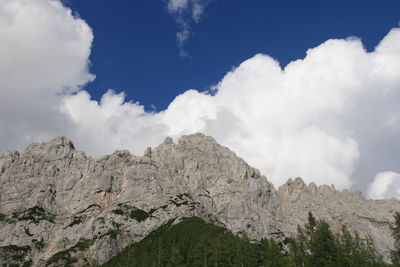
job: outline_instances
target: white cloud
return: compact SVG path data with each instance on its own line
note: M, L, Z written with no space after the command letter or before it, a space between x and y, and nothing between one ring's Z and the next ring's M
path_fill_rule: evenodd
M204 11L205 4L198 3L194 3L192 9L192 18L193 18L195 22L199 22Z
M179 49L179 53L181 57L189 57L189 55L185 49L184 48L184 43L189 39L190 35L189 29L188 28L184 28L179 32L177 32L176 36L178 44Z
M73 17L70 10L62 6L59 1L37 0L0 0L0 142L1 150L8 148L19 148L32 140L43 139L68 129L67 118L57 110L61 101L61 94L76 91L80 87L95 77L88 72L88 58L90 53L93 37L91 29L84 21Z
M209 0L168 0L167 3L167 8L170 14L175 15L173 16L182 15L185 13L188 13L192 19L197 23L200 19L204 11L205 6L207 5Z
M400 123L400 28L391 30L373 52L366 52L360 40L353 38L342 40L329 40L315 48L308 50L306 58L292 62L282 70L277 61L266 55L257 55L247 60L223 77L212 95L194 90L189 90L175 98L166 110L158 113L147 112L137 103L125 101L125 95L108 91L99 102L92 100L88 92L78 88L93 78L88 71L88 59L92 38L91 30L84 21L73 17L70 12L57 1L39 0L32 1L16 0L10 1L0 0L0 43L8 45L0 46L0 103L0 151L10 147L19 148L34 140L44 140L55 135L65 135L73 139L77 147L93 155L110 153L117 149L128 149L134 153L141 154L147 146L157 146L167 134L176 138L181 135L200 131L213 136L222 144L228 146L252 165L260 169L277 186L285 182L287 178L301 176L308 182L333 184L338 188L348 188L353 184L365 188L370 181L363 177L371 177L380 170L400 171L397 158L400 147L398 140ZM33 15L35 10L45 16ZM33 29L37 34L30 34Z
M396 198L400 198L400 174L392 171L388 171L386 172L378 173L375 177L372 183L369 185L367 194L369 198L376 199L392 198L392 197Z
M180 56L185 57L189 56L189 55L184 48L185 43L190 37L190 30L192 22L198 23L200 20L203 14L205 6L207 5L209 0L167 0L167 8L169 12L174 18L180 28L176 35Z
M400 60L396 60L400 54L400 33L400 29L393 29L383 40L372 53L366 52L360 40L353 38L345 40L330 40L308 51L304 59L292 62L285 69L281 69L278 62L266 55L258 55L246 61L226 75L218 85L215 95L190 90L178 96L165 111L153 114L145 113L141 107L133 103L123 103L120 95L108 94L108 99L117 98L112 109L102 101L95 104L98 110L93 114L103 114L102 110L108 110L105 114L112 114L122 108L132 111L127 115L118 115L113 119L114 124L102 122L101 132L108 133L112 128L119 134L112 136L133 151L140 154L145 144L153 145L165 135L178 136L199 131L213 136L221 143L231 148L251 164L262 170L275 185L280 185L290 177L302 176L307 182L334 184L338 188L348 188L353 184L366 185L370 182L360 177L352 177L355 168L380 168L387 165L390 160L394 167L399 168L395 155L398 151L399 120L393 119L399 117L400 109L398 103L400 99ZM138 139L129 139L129 131L134 130L137 135L144 131L141 127L147 127L146 134ZM84 101L78 105L82 110L92 102L87 94ZM95 126L89 126L86 133L80 132L80 136L89 136ZM91 124L76 121L77 129ZM81 95L66 98L65 105ZM63 111L72 116L74 107ZM95 136L90 138L93 144L98 142ZM372 147L385 147L381 151ZM152 132L152 140L146 137ZM124 125L121 129L113 124ZM77 112L78 117L86 111ZM140 112L132 112L139 108ZM87 147L90 152L94 149Z
M188 0L169 0L167 6L170 13L180 13L186 10L188 6Z
M147 146L161 143L163 139L167 134L167 127L161 121L158 114L146 113L143 107L136 103L124 102L125 97L124 93L116 94L110 89L106 94L103 95L100 102L95 101L90 99L90 95L86 91L82 91L74 95L65 96L61 108L61 112L66 113L73 122L75 126L74 132L71 133L71 138L78 141L79 146L85 150L90 151L91 154L102 155L109 153L117 149L128 149L141 154Z

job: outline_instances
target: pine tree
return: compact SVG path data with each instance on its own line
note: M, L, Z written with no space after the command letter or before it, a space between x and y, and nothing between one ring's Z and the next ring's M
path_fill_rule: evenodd
M316 223L316 225L314 233L309 242L309 248L311 256L310 261L310 266L334 266L337 259L337 249L334 235L331 232L329 224L325 220L321 220Z
M123 252L104 266L167 267L181 267L185 266L196 267L312 267L327 267L331 266L340 267L377 267L392 266L384 263L381 255L376 251L371 239L363 239L356 233L352 234L344 226L340 233L333 234L327 222L323 220L316 220L313 215L309 212L308 221L304 228L299 226L297 236L284 241L289 249L288 253L283 249L283 245L272 239L264 239L259 242L250 242L246 235L242 238L238 237L226 230L195 218L187 219L176 225L151 234L143 240L130 246ZM400 215L397 214L393 232L396 250L392 252L393 262L399 267L398 259L400 239Z
M337 234L336 240L337 240L338 255L337 260L337 266L347 267L370 266L372 267L377 266L386 266L380 254L376 250L372 241L370 238L365 239L361 239L357 232L352 235L344 225L341 232Z
M292 263L292 267L301 267L305 266L305 262L307 253L308 241L306 236L302 227L298 226L297 229L297 234L296 238L290 238L288 241L289 250Z
M317 224L317 221L311 212L309 212L308 215L308 222L305 226L305 233L309 238L313 238L314 236Z
M243 266L257 266L258 261L259 257L258 253L257 246L251 243L246 233L244 233L241 242L241 250L243 262Z
M278 244L275 240L271 239L262 239L260 243L260 247L262 250L262 266L265 267L281 267L290 266L290 262L288 257L287 256L283 251L282 246Z
M394 250L391 251L391 257L392 263L396 266L400 266L400 213L398 212L396 212L394 216L395 220L394 226L391 227L392 232L392 236L394 240Z
M185 266L184 263L184 258L181 253L177 246L174 246L171 250L170 258L168 262L168 267L181 267Z

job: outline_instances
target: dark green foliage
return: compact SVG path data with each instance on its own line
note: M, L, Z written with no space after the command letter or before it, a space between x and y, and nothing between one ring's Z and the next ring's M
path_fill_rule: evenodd
M119 215L123 215L124 213L124 211L120 209L116 209L116 210L111 211L115 214Z
M76 263L78 262L78 257L74 256L77 252L85 250L92 246L94 242L94 240L81 240L74 246L66 250L59 252L55 254L47 261L46 266L72 266Z
M275 240L271 239L262 239L260 243L261 249L261 255L263 259L262 266L265 267L277 267L290 266L290 258L287 254L283 253L282 245L276 242Z
M170 267L181 267L185 266L184 263L184 259L182 255L182 254L177 246L174 246L171 250L170 260L169 261L167 266Z
M2 221L6 221L6 215L1 213L0 214L0 223Z
M203 267L207 266L224 267L236 266L259 267L349 267L376 267L399 266L400 250L400 214L395 214L396 223L392 228L395 241L395 250L391 253L393 265L385 264L375 249L371 239L363 239L356 233L352 234L345 226L339 233L333 233L328 223L323 220L318 220L309 212L308 223L303 227L299 226L297 236L285 239L281 244L273 239L263 239L259 242L251 242L244 232L240 238L224 228L205 222L198 218L187 218L173 226L174 219L153 232L140 242L131 245L103 266L172 267ZM55 254L47 261L46 266L68 266L89 264L88 260L83 259L81 251L85 251L94 244L94 240L80 240L75 246ZM1 252L17 266L28 266L33 263L29 260L28 253L32 248L26 247L9 246L0 248ZM123 216L128 216L139 221L146 220L151 214L133 207L122 206L118 209L123 211ZM99 237L108 236L112 239L117 239L120 234L120 224L114 223L114 229ZM36 249L42 249L44 245L42 241L33 239L32 242ZM36 216L45 212L39 209L29 211ZM17 218L23 218L27 216L26 213L17 215Z
M317 222L315 218L311 212L309 212L308 215L308 222L305 226L305 232L311 239L314 236L317 225Z
M174 266L181 267L185 266L196 267L212 266L225 267L235 266L262 267L326 267L382 267L390 265L383 262L382 258L376 251L370 239L363 240L356 234L351 234L344 226L340 233L333 233L325 220L317 220L310 212L308 222L303 228L298 226L298 236L291 238L287 238L283 243L279 243L272 239L263 239L257 243L250 242L245 233L241 239L223 228L207 223L197 218L188 218L173 226L171 221L145 238L140 242L130 246L103 266L164 266Z
M145 221L150 215L146 212L145 211L140 209L135 209L137 210L132 210L130 213L130 218L134 219L139 222Z
M32 259L30 259L26 261L22 264L22 267L28 267L32 266L33 262L32 263Z
M63 251L62 251L55 254L47 261L46 266L56 266L60 265L65 266L73 266L73 264L78 262L78 260L77 258L72 256L71 253L73 251L67 250Z
M289 266L289 256L283 252L282 247L272 240L265 240L259 244L251 243L247 237L240 238L223 228L207 223L197 218L188 218L177 224L171 227L172 221L151 234L139 243L133 244L103 266L174 266L178 267L189 266L197 267L210 266L228 267L233 266Z
M73 248L76 250L80 250L82 251L87 249L94 244L94 240L81 240L83 241L79 241Z
M394 250L391 251L391 259L394 265L396 266L400 266L400 213L396 212L394 216L395 220L394 226L392 226L391 231L392 229L392 234L394 241Z
M343 227L340 235L338 235L337 244L338 242L338 257L337 261L339 266L347 266L351 267L364 266L385 266L380 255L376 251L371 240L370 239L362 240L357 233L353 237L346 227Z
M184 194L180 194L176 196L178 199L183 200L184 198L188 198L192 199L191 195L187 193L182 193Z
M52 214L46 211L41 207L37 206L28 209L23 212L17 212L13 213L13 217L19 220L20 221L30 221L34 223L38 223L42 220L46 220L50 222L54 223L55 215Z
M9 245L10 246L6 246L0 247L0 263L7 263L6 267L7 266L30 266L31 262L28 256L29 252L31 251L31 247L27 246L23 246Z
M298 234L296 238L288 240L288 245L292 261L294 266L305 266L309 267L330 266L340 267L379 266L390 266L383 262L382 258L375 249L371 239L361 239L357 233L353 235L348 231L346 227L343 227L341 232L334 234L331 230L329 224L323 220L316 220L313 215L309 212L308 222L304 228L298 227Z
M81 223L82 223L82 219L79 217L75 217L74 220L66 227L74 227L72 226L77 225Z
M118 230L111 230L101 236L99 237L101 238L105 236L111 236L109 237L113 239L117 239L117 238L120 233L120 231Z
M158 210L154 208L152 208L149 212L150 216L151 215Z
M32 243L34 244L35 248L40 250L41 249L44 247L44 243L41 239L40 241L35 239L32 239Z
M335 266L337 259L337 254L338 250L334 235L331 231L328 223L322 220L316 224L314 232L312 232L313 236L312 235L309 241L309 247L310 253L312 257L309 257L310 266Z
M28 246L24 246L22 247L14 245L10 245L8 246L0 247L1 249L10 251L19 252L25 252L25 253L31 250L32 249Z
M293 266L304 266L305 264L306 257L307 253L307 237L303 230L299 225L298 227L298 233L297 238L288 238L285 242L288 246L289 251L290 253L290 257L293 263Z
M178 207L182 206L184 205L189 207L192 209L196 208L195 207L195 203L190 194L186 193L185 193L178 195L172 198L169 202L169 203L173 204Z
M28 236L32 236L34 235L30 233L28 227L27 229L25 226L24 231Z
M139 222L145 221L148 218L152 216L152 212L153 214L156 210L157 209L153 209L148 213L145 211L132 206L126 205L119 205L119 208L112 211L115 214L119 215L124 216L127 218L134 219Z

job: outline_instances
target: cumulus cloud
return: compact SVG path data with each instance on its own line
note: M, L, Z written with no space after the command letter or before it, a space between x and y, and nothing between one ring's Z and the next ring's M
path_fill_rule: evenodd
M190 90L176 97L166 110L158 113L146 113L137 103L124 103L121 95L107 94L108 100L97 103L90 100L87 94L77 106L82 109L95 104L98 110L93 114L111 114L118 112L113 118L114 123L101 122L101 132L114 131L116 140L124 140L121 144L136 152L143 149L143 144L152 144L166 135L175 137L196 132L202 132L212 135L221 143L231 148L251 164L261 169L275 185L280 185L290 177L301 176L308 182L333 184L340 189L362 184L366 187L369 181L365 176L353 176L355 168L369 169L369 177L373 177L377 169L384 167L399 168L395 155L399 148L397 138L400 124L396 119L400 113L399 101L400 97L400 48L400 29L392 29L373 52L367 52L358 38L329 40L319 46L307 51L307 56L303 59L292 62L282 69L277 61L266 55L257 55L247 60L230 72L221 80L213 94ZM87 127L88 123L79 121L80 114L86 114L83 110L72 116L74 108L64 108L64 113L75 118L76 128L88 127L80 136L89 136L94 126ZM125 138L123 134L133 130L137 135L146 129L146 134L138 139ZM73 99L82 97L83 93L65 98L64 106L68 106ZM129 120L125 120L125 115L121 115L120 108L129 110ZM115 104L112 109L105 103L109 101ZM87 145L97 141L95 135ZM151 142L146 136L151 135Z
M64 7L59 1L37 0L0 0L0 140L2 150L8 148L20 148L28 142L35 140L48 138L56 132L68 129L66 123L68 118L58 111L62 94L73 92L95 77L88 72L88 62L93 36L91 29L84 21L73 17L70 10Z
M367 194L369 198L375 199L396 198L400 198L400 174L392 171L388 171L386 172L378 173L375 177L373 181L370 185Z
M74 124L74 132L71 133L71 138L78 141L78 144L84 149L95 155L102 155L112 152L117 149L128 149L141 154L147 146L159 144L168 133L166 125L161 122L159 114L146 113L141 105L134 103L124 101L125 97L124 93L115 94L116 93L111 90L104 94L99 102L90 99L90 95L86 91L82 91L76 94L65 96L59 110L67 115Z
M0 47L0 68L1 83L0 150L12 147L17 148L34 140L39 141L55 135L68 135L78 147L93 155L100 155L112 152L116 149L127 149L136 154L142 154L145 147L158 145L167 135L177 138L183 134L202 132L213 136L222 144L229 147L251 164L260 169L277 187L289 178L300 176L307 182L334 184L338 189L355 187L366 189L372 177L382 170L400 171L397 155L400 150L399 138L400 125L400 28L392 29L372 52L367 52L358 38L329 40L318 46L308 50L305 58L294 61L282 68L276 60L267 55L257 55L247 60L225 75L212 93L189 90L175 98L165 111L147 113L139 103L126 101L124 93L117 94L110 89L100 101L92 100L90 94L79 87L94 78L88 71L88 60L93 35L85 22L72 16L70 10L62 6L59 1L39 0L0 0L0 42L8 45ZM391 196L376 185L380 183L376 177L368 192L370 197ZM192 1L174 1L171 7L178 14L187 11ZM30 34L25 28L35 29L37 34ZM42 16L34 15L33 10L38 10Z
M174 18L178 25L180 29L176 35L180 56L185 57L190 56L184 48L184 44L190 37L190 30L192 22L197 23L199 22L203 14L205 6L207 5L209 0L167 0L167 7L168 11Z

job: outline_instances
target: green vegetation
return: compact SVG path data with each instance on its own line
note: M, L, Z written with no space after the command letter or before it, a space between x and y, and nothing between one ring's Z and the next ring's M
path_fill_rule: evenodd
M87 249L94 244L94 240L81 240L74 246L66 250L62 251L59 252L55 254L47 261L46 266L72 266L79 261L79 259L76 254L77 252L86 250Z
M287 240L288 245L292 260L296 266L311 266L309 267L326 266L350 267L367 266L375 267L384 266L390 266L384 262L382 258L375 249L371 239L362 240L356 232L353 236L343 225L341 232L334 234L331 230L329 224L323 220L316 220L313 215L309 212L308 222L304 228L299 227L297 237Z
M395 217L394 215L395 221L394 226L390 229L392 229L392 236L394 240L394 250L391 251L391 259L394 265L396 266L400 266L400 213L396 212Z
M120 234L120 230L111 230L106 233L100 236L100 238L101 238L105 236L110 236L110 238L115 239L117 239L118 235Z
M33 207L28 209L23 212L15 212L13 213L13 217L19 221L30 221L34 223L38 223L42 220L46 220L50 222L54 223L55 215L52 214L45 211L42 207L36 206Z
M77 225L81 223L82 223L82 221L81 217L74 217L73 221L66 227L74 227L72 226Z
M33 262L32 263L32 259L29 259L23 263L22 266L23 267L28 267L32 266Z
M134 219L139 222L145 221L146 219L150 217L150 215L146 212L145 211L140 209L135 209L137 210L132 210L130 213L130 218Z
M127 218L134 219L139 222L145 221L146 220L153 215L151 214L153 213L157 210L155 209L153 209L148 213L145 211L132 206L126 205L119 205L119 208L112 211L112 213L119 215L124 216Z
M13 217L2 213L0 213L0 223L2 222L7 223L11 223L15 222L15 218L11 218Z
M140 242L131 245L103 266L119 266L180 267L187 266L194 267L213 266L226 267L230 266L267 267L296 267L300 266L307 267L327 266L344 267L358 267L362 266L373 267L394 266L385 263L374 247L370 239L361 239L357 233L351 234L345 226L340 233L333 233L325 220L317 220L310 212L308 222L304 227L298 227L298 234L293 238L288 238L283 242L279 243L271 239L264 239L259 242L251 242L246 235L238 237L225 229L205 222L198 218L187 218L172 227L173 220L148 236ZM397 251L392 253L400 259L400 214L396 219L398 224L396 229L398 236Z
M8 246L0 247L2 250L17 252L25 252L25 253L31 250L32 249L28 246L22 246L10 245Z
M34 235L30 233L28 228L24 227L24 231L27 235L31 237L32 236Z
M0 262L6 262L10 264L6 265L7 266L24 266L29 267L33 262L29 259L27 259L28 253L30 252L31 248L28 246L24 246L8 245L10 246L6 246L0 247Z
M279 242L272 239L263 239L258 242L251 241L244 233L240 238L227 230L197 218L186 218L174 226L174 219L164 225L150 234L140 242L132 244L103 266L168 267L198 267L211 266L226 267L231 266L268 267L379 267L400 266L400 213L395 214L395 222L391 228L394 241L394 250L390 253L392 264L385 263L380 255L375 249L372 240L368 238L362 238L356 233L351 233L344 225L339 233L334 233L326 221L317 219L309 212L307 223L303 227L298 226L297 235ZM68 266L81 265L90 266L89 262L82 253L93 245L96 240L81 240L71 247L55 254L47 261L46 266ZM31 266L33 261L29 259L31 247L10 245L11 246L0 247L0 262L10 262L9 266ZM139 221L146 220L151 214L135 208L126 206L120 208L125 216L132 216ZM17 215L17 219L26 218L33 221L44 215L48 216L44 209L33 208ZM116 239L120 233L120 224L113 222L115 230L111 230L99 237L108 236L112 239ZM43 241L32 239L32 243L36 249L42 249L44 245ZM131 214L136 211L135 215Z
M187 193L183 193L183 194L178 195L172 198L169 202L173 204L178 207L182 206L183 205L189 206L192 209L196 208L195 207L195 203L191 196ZM161 207L162 208L165 206Z
M178 224L171 226L174 221L171 221L159 229L148 236L141 242L133 244L106 264L104 266L199 266L243 266L272 266L273 262L289 263L289 256L282 251L282 247L272 240L264 240L259 244L253 244L245 237L241 238L237 237L225 229L205 222L198 218L187 218ZM268 258L269 254L274 255L274 257Z
M120 215L124 215L124 211L120 209L115 210L111 211L115 214Z
M42 240L32 239L32 243L34 244L35 248L40 250L41 249L44 247L44 242Z

